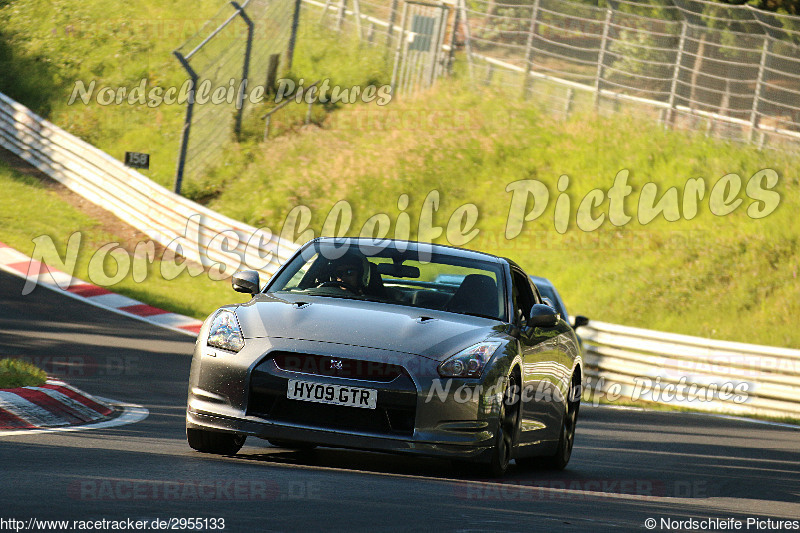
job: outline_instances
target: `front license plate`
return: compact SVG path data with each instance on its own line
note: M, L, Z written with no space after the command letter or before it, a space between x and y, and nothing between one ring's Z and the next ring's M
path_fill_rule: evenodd
M299 400L361 408L375 409L377 401L377 390L329 384L292 380L288 380L287 399Z

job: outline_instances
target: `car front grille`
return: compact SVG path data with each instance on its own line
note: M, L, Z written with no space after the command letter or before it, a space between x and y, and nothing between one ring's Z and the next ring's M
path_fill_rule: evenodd
M298 424L322 428L382 434L411 436L414 430L417 394L415 385L406 371L398 365L357 360L333 358L345 362L341 368L331 368L328 363L332 357L310 354L276 352L261 362L252 372L247 414L272 421ZM351 383L355 387L378 389L376 408L370 409L335 405L291 399L287 398L288 379L284 371L296 372L307 376L295 376L299 379L323 383L328 382L341 383L340 379L325 381L326 377L361 381Z
M275 352L271 357L277 367L282 370L315 375L337 377L369 381L389 382L406 373L403 367L394 364L353 359L332 357L324 355L286 352Z

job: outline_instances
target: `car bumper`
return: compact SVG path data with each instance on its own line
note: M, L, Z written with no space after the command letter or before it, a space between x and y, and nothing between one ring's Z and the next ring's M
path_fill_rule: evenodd
M266 421L253 417L238 418L189 409L186 415L186 428L191 429L200 429L214 431L234 432L266 439L294 441L325 446L399 453L407 453L479 461L486 460L494 439L494 430L487 421L464 421L443 423L435 431L415 432L412 437L404 437L365 433Z
M504 368L495 368L481 380L452 380L444 385L437 375L437 362L416 356L381 350L288 339L266 339L257 347L252 343L236 355L224 354L204 346L198 346L193 360L186 414L186 428L238 433L267 439L304 442L327 446L406 453L484 461L493 445L496 428L496 397L491 392L491 385L508 371ZM391 418L393 409L414 415L400 430L391 422L383 427L373 424L361 424L350 415L346 424L336 427L336 421L342 419L342 412L319 416L315 414L330 407L313 403L314 417L299 411L312 409L308 402L287 399L287 382L291 379L378 389L378 410L343 408L358 411L354 417L367 418L381 412ZM275 352L323 354L344 359L356 358L369 364L394 363L406 369L401 377L381 383L369 382L289 371L272 362ZM287 411L294 411L294 416L286 416Z

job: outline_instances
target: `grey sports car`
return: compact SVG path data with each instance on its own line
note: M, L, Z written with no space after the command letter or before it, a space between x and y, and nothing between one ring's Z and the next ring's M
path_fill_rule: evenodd
M257 272L247 271L233 275L233 289L254 295L248 303L225 306L213 313L202 325L192 363L186 417L187 440L192 448L207 453L236 454L249 434L283 447L331 446L437 456L471 464L493 475L503 475L511 460L556 469L565 468L571 456L583 380L581 355L572 326L545 303L529 276L511 260L452 247L402 241L318 238L307 243L272 276L262 291Z

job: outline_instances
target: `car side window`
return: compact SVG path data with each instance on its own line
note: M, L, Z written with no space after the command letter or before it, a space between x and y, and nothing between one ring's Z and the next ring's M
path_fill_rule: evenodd
M528 315L533 304L538 302L537 297L532 290L530 282L527 276L520 271L512 268L512 286L513 316L518 324L523 325L526 323L529 317Z

